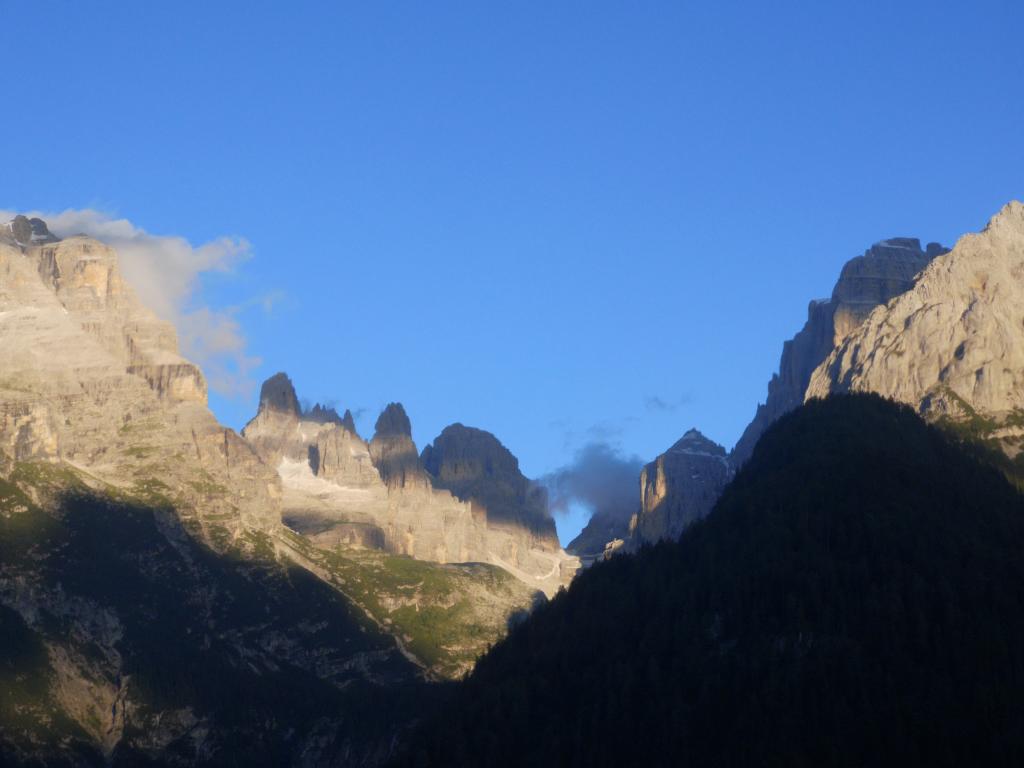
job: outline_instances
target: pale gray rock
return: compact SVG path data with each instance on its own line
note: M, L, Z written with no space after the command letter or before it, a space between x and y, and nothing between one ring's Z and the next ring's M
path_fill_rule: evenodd
M926 417L964 420L980 415L999 425L1011 421L1024 410L1024 205L1015 201L1006 205L980 233L964 235L951 251L935 259L921 273L912 288L884 306L878 306L856 330L846 337L814 371L804 397L808 399L836 392L874 392L915 407ZM1005 436L1016 438L1011 424Z
M802 404L813 372L848 334L857 329L876 307L907 291L913 286L915 276L933 259L948 250L933 242L922 250L919 240L912 238L893 238L875 244L862 255L850 260L845 264L829 299L810 302L807 322L794 338L784 343L779 369L769 382L767 401L758 407L754 418L735 446L731 457L738 466L746 462L763 431L782 415Z
M686 526L708 513L736 469L748 459L761 435L775 420L803 403L816 370L851 334L855 334L878 308L911 290L922 271L949 251L935 242L922 249L919 239L893 238L878 243L845 264L829 299L810 301L806 324L792 339L784 343L778 372L769 380L767 401L758 406L755 416L730 454L693 431L666 453L644 468L641 477L641 500L627 539L626 549L667 537L676 538ZM695 458L705 454L714 460L702 467L695 464Z
M104 244L81 235L56 242L42 222L16 219L8 228L16 244L0 241L0 452L8 461L41 460L68 464L114 486L173 504L185 525L218 546L236 538L244 530L274 531L280 524L278 501L281 487L276 476L238 435L218 424L206 406L206 382L198 368L179 354L174 329L143 306L121 276L116 253Z
M323 410L304 414L275 404L299 402L290 381L280 374L255 418L243 429L243 435L267 463L277 467L283 486L283 516L287 525L310 538L319 547L369 547L440 563L482 562L500 566L534 589L550 594L573 577L579 560L565 553L545 526L539 522L540 534L527 523L541 514L540 499L530 491L527 479L504 472L514 466L518 475L518 462L508 453L497 476L479 472L470 490L467 477L444 462L430 464L447 480L438 480L425 469L411 435L411 423L402 405L391 402L379 416L372 440L368 443L357 436L349 411L342 419L324 418ZM424 455L437 456L433 447ZM456 475L467 483L454 483ZM464 494L454 493L445 482Z
M667 451L643 468L640 479L640 509L631 521L627 549L634 549L642 543L651 543L664 539L677 539L687 526L707 515L734 474L734 470L724 448L710 440L695 429L691 429Z

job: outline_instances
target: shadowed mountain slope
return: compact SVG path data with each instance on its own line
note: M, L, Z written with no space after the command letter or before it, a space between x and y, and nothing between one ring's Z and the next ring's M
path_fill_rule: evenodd
M187 535L171 507L142 503L112 491L89 489L73 471L46 464L18 464L6 480L0 477L0 765L190 765L376 764L388 756L395 738L434 692L420 681L420 669L401 654L393 641L336 591L308 571L275 558L271 536L249 532L251 540L217 554Z
M708 517L690 526L680 539L596 564L483 658L450 705L422 726L404 765L766 765L1019 765L1024 757L1024 501L997 470L907 409L874 396L843 396L810 403L780 418L768 431Z

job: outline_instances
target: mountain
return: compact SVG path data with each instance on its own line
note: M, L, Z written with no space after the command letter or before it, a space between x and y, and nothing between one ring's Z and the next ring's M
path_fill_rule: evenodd
M679 442L645 469L641 482L643 487L638 513L627 541L627 550L667 537L676 537L683 526L704 515L710 510L734 471L746 461L763 432L781 416L804 403L814 372L847 337L862 325L875 309L912 289L921 270L949 250L936 243L929 243L924 249L916 238L892 238L878 243L845 264L829 298L809 302L807 322L794 337L784 343L778 372L769 380L767 397L727 458L732 471L720 471L709 462L702 472L672 456L679 453ZM715 445L712 454L724 456L724 450Z
M245 531L274 532L281 522L275 501L280 494L280 482L239 435L219 425L206 406L206 382L199 368L179 355L175 331L141 304L122 277L114 250L82 235L57 241L41 221L18 218L8 225L11 236L0 240L0 451L13 461L34 460L66 464L122 490L172 500L184 525L203 540L219 548L239 539ZM27 245L19 244L30 229Z
M871 395L817 399L779 418L766 432L710 514L687 528L681 538L595 564L485 656L449 702L422 723L399 765L592 766L641 765L1016 765L1024 756L1024 520L1024 498L974 450L921 419L910 409Z
M630 523L630 548L634 548L636 543L678 538L685 528L708 514L724 488L733 477L734 471L724 448L710 440L695 429L691 429L667 451L642 469L640 480L641 507Z
M95 766L169 766L378 764L389 756L397 737L439 693L421 681L421 666L407 659L389 636L340 593L306 569L275 558L275 541L266 534L251 534L226 551L215 551L189 533L173 509L98 483L94 477L58 463L18 462L0 482L0 765Z
M460 425L450 426L420 455L412 438L410 419L400 403L390 403L379 416L372 439L367 444L345 420L332 415L302 413L291 381L282 372L264 382L258 414L243 430L243 435L268 465L277 467L283 487L283 516L288 526L307 537L316 547L329 549L339 546L374 549L440 563L487 563L503 569L532 589L552 594L571 579L579 562L560 548L544 494L519 472L517 459L490 433Z
M630 520L622 520L619 516L611 514L603 514L599 511L595 511L580 532L566 547L566 551L579 557L583 566L588 566L599 559L609 557L624 546L630 532Z
M803 328L790 340L784 343L778 372L769 380L767 402L759 406L755 415L734 448L732 457L737 466L745 462L763 431L781 415L799 406L804 400L813 372L849 334L856 330L875 309L912 288L917 274L934 259L949 250L935 242L922 249L919 240L912 238L893 238L875 244L862 255L852 259L845 264L829 299L812 301L808 308L808 318Z
M547 494L543 487L535 485L521 473L517 459L494 435L486 431L456 423L446 427L421 454L421 464L431 476L435 487L444 488L460 499L471 501L486 510L489 524L529 529L539 542L552 549L558 549L558 540L554 522L548 510Z
M219 424L207 408L204 374L180 354L174 330L140 303L122 275L115 251L84 235L58 240L41 220L18 217L0 228L0 764L66 765L378 765L390 755L405 731L446 689L427 681L459 676L538 601L538 589L565 576L555 565L573 562L537 533L490 535L474 506L434 486L419 460L399 406L389 409L370 445L357 435L352 417L319 405L304 413L286 376L273 377L263 388L260 412L243 437ZM460 558L415 547L446 529L511 549L506 559L525 564L516 575L490 562L443 562ZM431 559L417 560L387 547L378 518L354 514L381 501L395 516L390 538ZM407 483L393 471L396 445L409 455ZM352 515L339 521L338 496Z
M988 444L1014 462L1016 476L1024 481L1021 451L1024 446L1024 205L1014 201L1003 208L980 233L965 235L950 252L935 259L921 272L911 289L877 310L841 341L812 374L805 398L822 397L834 392L875 392L907 404L930 419L945 423Z

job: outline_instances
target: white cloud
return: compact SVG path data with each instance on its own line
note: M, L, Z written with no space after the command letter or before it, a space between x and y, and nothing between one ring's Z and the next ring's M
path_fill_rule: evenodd
M112 246L118 252L123 275L139 296L140 300L160 317L173 323L178 330L183 354L201 366L213 390L228 396L243 396L249 394L256 383L248 376L261 360L247 354L247 342L235 315L239 308L194 307L193 303L199 284L200 275L205 272L228 272L250 256L250 244L242 238L221 237L196 247L180 236L152 234L124 219L91 209L69 210L58 213L32 212L25 215L41 217L56 236L65 237L76 234L86 234ZM0 211L0 222L14 217L14 212Z

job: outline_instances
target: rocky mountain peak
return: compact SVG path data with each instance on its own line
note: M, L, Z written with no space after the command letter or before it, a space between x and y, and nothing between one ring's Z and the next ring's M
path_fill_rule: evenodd
M349 409L346 409L341 420L341 425L346 429L353 434L358 434L356 428L353 415Z
M270 411L291 415L300 418L302 414L294 386L287 374L283 372L278 372L266 380L261 387L259 412Z
M435 486L449 490L458 498L472 502L486 509L488 520L493 523L511 523L528 528L546 544L557 547L557 537L553 521L548 511L546 490L535 485L520 472L518 459L490 432L456 423L445 428L431 444L425 447L420 457L420 463L432 477Z
M1017 455L1019 434L1015 425L1024 406L1024 305L1024 205L1014 200L993 217L982 232L961 237L952 251L938 256L921 271L911 288L871 315L836 346L814 371L805 392L805 398L821 397L834 392L869 391L906 403L932 418L968 422L971 429L987 429L993 438L1007 440L1008 453Z
M400 403L391 403L380 413L373 438L368 444L358 436L351 410L338 417L336 409L318 404L296 418L264 405L242 432L268 466L276 467L283 488L282 515L285 524L324 548L346 547L380 549L428 561L488 563L500 567L527 585L551 593L570 579L580 563L560 549L546 502L546 494L521 475L516 458L490 433L454 424L426 452L436 477L425 471L411 435L411 421ZM270 388L271 401L294 403L294 391L283 373Z
M402 404L395 402L388 404L378 417L375 426L375 438L399 436L411 437L411 423Z
M732 455L737 467L746 461L763 431L779 417L802 404L813 372L845 338L861 326L875 308L910 290L914 286L916 276L932 261L946 253L949 249L932 242L923 251L919 238L895 237L875 243L863 253L846 262L828 300L810 302L808 309L808 318L803 328L791 339L784 343L778 371L769 381L767 399L757 410L755 416L735 446Z
M336 409L332 407L316 403L313 407L306 411L302 415L303 419L322 424L332 423L341 425L343 422Z
M491 476L505 472L519 473L518 460L491 432L455 423L446 427L432 444L425 446L421 457L425 468L436 477L441 478L458 475L464 478L471 477Z
M417 450L411 435L411 422L401 404L393 402L388 404L378 417L375 426L375 433L369 445L371 457L381 477L389 487L398 488L414 485L430 485L429 480L421 467Z
M0 442L0 453L15 461L62 462L120 487L156 482L174 498L177 517L189 529L215 543L211 525L216 525L221 546L244 529L275 531L281 522L276 499L278 480L238 436L218 423L206 406L206 382L198 367L180 355L175 330L143 305L122 275L116 250L85 235L56 240L41 221L16 216L0 244ZM205 477L200 489L195 478Z
M668 450L672 452L677 452L725 457L726 453L724 447L716 443L705 436L696 428L691 428Z
M643 468L640 478L640 509L631 521L626 549L636 549L641 543L677 538L687 526L709 514L721 492L735 472L723 446L717 444L695 429L691 429L668 450Z
M991 231L996 231L1009 228L1012 231L1019 232L1024 224L1024 203L1016 200L1013 200L1004 205L1000 211L991 218L983 230L982 235Z
M59 242L58 238L50 232L45 221L37 217L29 218L23 215L17 215L4 226L6 231L0 231L0 233L5 235L16 244L23 247L28 246Z

